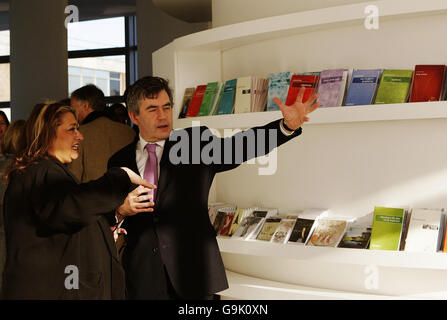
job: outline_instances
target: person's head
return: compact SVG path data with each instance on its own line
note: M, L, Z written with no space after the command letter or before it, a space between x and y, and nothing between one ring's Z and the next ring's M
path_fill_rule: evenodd
M81 134L78 130L78 124L75 110L69 106L65 106L59 103L51 103L49 104L40 104L35 106L25 126L26 136L26 147L16 159L8 173L8 177L14 171L23 169L35 162L36 160L54 158L63 163L68 163L77 158L78 154L79 145L83 138Z
M7 154L15 155L20 153L25 148L26 144L25 128L26 122L25 120L18 120L13 122L12 122L1 139L0 146L2 153Z
M74 91L71 95L71 105L76 111L78 115L79 122L82 123L89 114L94 111L103 111L105 107L105 99L104 94L99 88L92 84L89 84L78 89Z
M111 106L107 108L106 109L107 112L110 118L115 121L125 124L126 124L126 122L129 118L128 114L127 109L125 106L120 103L116 103Z
M139 132L143 139L149 142L154 142L167 139L172 131L172 110L173 104L172 93L167 81L161 78L149 76L140 79L127 89L126 104L129 112L129 116L133 123L139 127Z
M0 110L0 139L3 136L7 129L9 125L10 124L8 119L5 113L6 112L4 112Z

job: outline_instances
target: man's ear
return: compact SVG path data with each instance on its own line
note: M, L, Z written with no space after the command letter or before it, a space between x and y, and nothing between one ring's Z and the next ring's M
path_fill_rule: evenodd
M131 111L128 111L128 113L129 117L134 124L138 126L139 126L139 122L137 118L138 116L138 115Z

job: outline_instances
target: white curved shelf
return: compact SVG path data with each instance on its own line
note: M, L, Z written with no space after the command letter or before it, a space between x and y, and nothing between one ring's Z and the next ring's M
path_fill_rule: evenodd
M302 286L273 281L252 277L226 270L227 280L228 278L229 288L218 293L223 299L250 300L393 300L436 299L447 299L447 291L441 292L429 292L421 294L404 295L400 296L382 295L378 295L343 291L321 288Z
M178 38L173 42L175 50L196 51L201 50L205 51L214 50L227 50L244 45L278 37L285 37L301 33L310 32L332 28L336 26L346 26L358 23L362 25L367 15L364 11L367 5L374 5L378 7L381 20L405 18L424 15L437 14L447 11L447 2L443 0L410 1L406 0L384 0L372 2L332 7L260 19L215 28Z
M438 101L434 102L410 103L360 106L348 106L325 108L318 109L309 115L310 121L304 125L336 123L364 122L373 121L404 120L447 118L447 101ZM220 115L189 118L175 120L175 128L182 128L194 125L203 125L217 129L222 129L247 128L262 125L282 117L281 111L270 111L268 112L262 112L238 114Z
M317 247L289 244L279 244L261 241L249 241L219 237L217 239L221 252L237 254L293 259L319 263L323 262L330 263L361 265L371 265L385 267L393 267L402 268L447 270L447 254L441 252L433 253L377 250L355 249L324 247Z
M320 288L309 287L290 284L272 281L248 276L226 270L227 280L228 278L229 288L218 293L220 295L225 298L237 299L244 300L244 299L251 300L330 300L348 299L353 300L372 300L395 299L407 299L402 297L379 295L357 293Z

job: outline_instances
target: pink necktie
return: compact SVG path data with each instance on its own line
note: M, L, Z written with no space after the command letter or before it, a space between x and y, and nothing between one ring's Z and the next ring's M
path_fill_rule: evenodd
M148 153L148 158L146 162L144 173L144 179L151 183L152 184L157 185L158 183L158 164L156 152L156 144L152 144L148 143L145 147ZM156 193L156 189L154 189L149 192L149 194L153 194L153 200L155 203Z

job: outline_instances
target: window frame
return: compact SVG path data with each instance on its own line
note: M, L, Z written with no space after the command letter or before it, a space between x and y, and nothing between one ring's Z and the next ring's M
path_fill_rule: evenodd
M125 57L126 73L126 88L137 80L137 36L136 32L137 28L136 21L136 15L124 16L125 22L125 47L118 47L98 49L78 50L74 50L68 51L68 59L85 58L89 58L109 56L124 55ZM106 104L119 103L124 102L124 96L106 96ZM10 63L10 55L5 56L0 56L0 64ZM0 108L10 108L10 101L0 101Z

